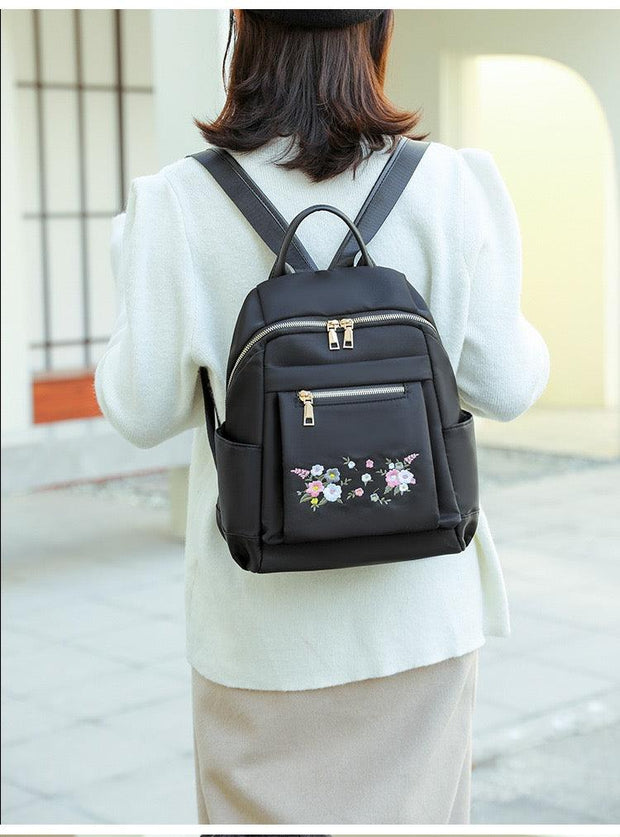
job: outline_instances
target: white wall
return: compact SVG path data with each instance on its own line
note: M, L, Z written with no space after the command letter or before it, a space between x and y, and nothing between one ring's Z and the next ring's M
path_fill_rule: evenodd
M220 111L224 98L221 70L228 24L228 12L221 10L188 11L152 10L153 78L155 90L156 123L159 163L163 166L183 156L199 150L205 145L191 118L214 118Z
M17 148L15 132L14 72L11 50L3 13L1 32L1 149L2 176L0 181L1 193L1 381L2 433L26 429L31 424L31 394L28 364L28 341L27 312L28 288L24 278L22 255L24 243L21 237L21 201L17 179Z
M424 10L400 9L396 11L396 21L389 80L389 92L399 104L412 107L423 106L425 115L424 126L432 131L433 139L445 142L444 127L441 123L440 66L445 56L455 52L462 55L525 54L544 56L564 63L578 72L588 82L599 99L608 119L616 156L616 177L620 179L620 97L618 93L618 79L620 75L620 12L601 10Z

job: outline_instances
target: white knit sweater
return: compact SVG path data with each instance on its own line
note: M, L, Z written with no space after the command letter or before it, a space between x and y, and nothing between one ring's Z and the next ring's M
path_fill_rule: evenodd
M508 613L501 570L484 512L475 538L464 553L399 563L331 571L256 575L241 570L231 557L215 523L216 475L205 431L198 375L199 365L209 367L219 416L225 418L225 369L235 320L247 292L266 277L275 258L207 172L189 157L133 182L126 212L115 219L112 252L122 308L108 347L96 370L96 392L102 411L122 435L140 447L151 447L189 427L195 427L190 478L186 549L187 652L190 663L204 676L223 685L256 689L293 690L321 687L390 674L464 654L482 645L486 634L507 635ZM463 405L475 414L506 421L526 411L544 390L550 365L545 342L520 312L521 266L520 236L515 210L492 155L476 148L455 149L433 141L393 211L369 247L375 263L401 270L428 302L455 371ZM258 150L235 156L288 220L309 204L330 203L354 218L386 160L384 152L375 152L354 178L350 172L316 185L300 172L279 169L272 160L287 144L279 138ZM319 212L305 220L297 234L320 268L326 267L347 230L340 220Z

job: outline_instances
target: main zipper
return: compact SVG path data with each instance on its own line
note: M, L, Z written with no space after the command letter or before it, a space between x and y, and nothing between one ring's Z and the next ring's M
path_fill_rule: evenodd
M298 391L297 395L303 406L303 426L312 426L315 424L314 415L314 402L318 399L336 397L340 398L357 397L368 395L401 394L405 393L405 388L404 384L395 384L391 385L373 385L357 387L316 390L307 390L303 389Z
M245 356L256 343L274 331L297 327L304 328L315 328L327 329L329 349L340 349L336 329L341 326L344 330L344 337L343 348L353 348L353 325L388 320L410 320L427 326L435 332L437 331L433 324L426 318L409 312L388 312L390 313L355 315L350 317L313 319L305 318L295 318L277 321L259 330L246 343L238 355L229 377L228 385L229 385L239 365Z

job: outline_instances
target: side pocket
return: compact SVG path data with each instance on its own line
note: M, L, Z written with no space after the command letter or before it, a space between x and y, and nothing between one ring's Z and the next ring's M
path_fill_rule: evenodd
M476 444L475 437L473 416L467 411L461 411L462 420L458 424L443 429L447 457L452 478L454 490L461 515L465 516L477 512L479 507L479 495Z
M227 438L225 422L215 432L215 446L219 497L218 501L222 528L226 533L256 539L260 538L261 514L261 480L262 446L258 445L240 443Z

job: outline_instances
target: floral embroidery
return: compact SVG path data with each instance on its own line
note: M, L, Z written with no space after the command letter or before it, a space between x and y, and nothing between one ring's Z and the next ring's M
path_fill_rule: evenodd
M419 455L417 454L410 454L401 461L392 462L388 462L388 470L383 469L379 469L378 473L384 476L385 483L384 494L391 492L403 494L409 491L409 487L416 484L416 480L414 475L409 469L404 467Z
M385 479L387 486L391 487L395 487L399 483L398 474L398 470L395 468L391 468L385 475Z
M322 481L318 480L307 484L306 492L312 497L317 497L323 490L323 485Z
M342 490L341 486L334 483L331 483L325 486L324 493L324 498L330 502L333 502L339 500L341 495Z
M307 481L304 490L297 490L300 503L307 502L313 512L326 503L342 503L367 496L365 491L371 481L376 484L369 495L370 502L386 505L394 498L387 495L401 496L409 492L417 482L414 474L408 466L418 457L419 453L411 453L401 459L385 458L385 468L375 468L374 459L365 459L363 473L359 474L361 484L350 488L344 497L343 488L349 485L358 474L357 462L346 456L342 456L345 473L354 475L342 477L340 467L325 467L321 464L315 464L308 469L298 467L290 470L295 474L305 481L310 477L315 478Z
M292 473L294 473L301 477L303 479L305 479L311 472L306 469L301 469L297 468L292 470Z

